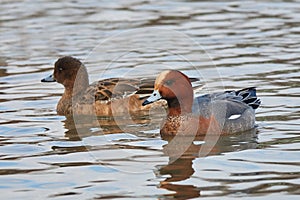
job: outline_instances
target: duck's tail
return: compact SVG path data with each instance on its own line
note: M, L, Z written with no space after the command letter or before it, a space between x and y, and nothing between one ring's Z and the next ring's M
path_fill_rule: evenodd
M250 106L254 109L256 109L260 106L261 102L261 101L256 95L256 88L254 87L248 87L250 88L245 88L240 90L234 91L228 91L230 92L234 92L236 96L240 97L241 98L240 100Z

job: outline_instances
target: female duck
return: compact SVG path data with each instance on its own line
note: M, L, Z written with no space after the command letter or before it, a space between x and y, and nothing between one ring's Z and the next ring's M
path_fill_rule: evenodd
M84 65L77 59L72 57L66 56L57 60L54 67L54 73L48 77L41 80L43 82L53 82L55 81L63 85L65 89L63 94L57 105L57 113L61 115L80 114L85 115L108 116L135 112L143 110L147 110L151 107L143 107L142 103L144 100L144 93L150 95L154 84L154 79L130 79L114 78L101 80L89 85L88 73ZM163 101L156 105L163 106Z
M168 115L161 129L161 135L175 135L179 134L188 135L201 135L209 133L212 134L225 134L241 132L254 128L255 124L255 109L260 105L260 101L256 96L256 92L255 88L248 88L237 91L227 91L223 93L215 93L197 97L194 101L193 96L193 91L188 77L179 71L173 70L169 70L161 73L156 79L154 86L154 90L151 96L143 102L143 105L148 105L160 99L164 99L167 101L168 109Z

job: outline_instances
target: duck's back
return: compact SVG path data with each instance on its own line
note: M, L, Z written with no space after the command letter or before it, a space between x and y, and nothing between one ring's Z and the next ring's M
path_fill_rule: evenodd
M91 115L103 116L120 115L126 115L126 113L136 113L142 111L148 110L152 107L157 107L166 106L166 102L164 101L155 102L154 104L146 106L141 106L144 99L150 96L154 88L154 84L155 80L154 77L149 77L145 78L130 78L132 79L124 78L113 78L105 79L92 83L83 93L78 95L73 105L75 105L73 110L76 114ZM191 78L190 81L193 82L199 81L199 79Z

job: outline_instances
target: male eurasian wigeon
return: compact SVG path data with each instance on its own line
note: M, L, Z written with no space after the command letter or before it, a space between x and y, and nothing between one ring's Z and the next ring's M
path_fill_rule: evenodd
M253 87L235 91L228 91L203 95L194 99L191 83L186 75L176 70L169 70L167 71L163 71L156 79L154 86L154 90L150 97L143 102L143 105L148 105L160 99L165 99L167 102L168 110L168 114L160 131L162 135L175 135L179 134L188 135L201 135L209 133L214 134L226 134L242 132L255 128L255 109L258 108L261 102L256 95L256 89Z
M65 56L57 60L54 66L54 73L48 77L41 80L43 82L57 82L63 85L65 89L63 94L57 105L56 111L60 115L69 115L73 114L86 115L107 116L116 115L121 115L125 113L132 113L145 110L149 110L153 105L145 106L141 106L144 99L149 96L153 90L155 78L132 79L118 78L110 78L97 81L89 85L89 80L87 70L81 61L73 57ZM165 106L166 104L163 100L154 106ZM195 79L191 79L191 81L197 81L196 77Z

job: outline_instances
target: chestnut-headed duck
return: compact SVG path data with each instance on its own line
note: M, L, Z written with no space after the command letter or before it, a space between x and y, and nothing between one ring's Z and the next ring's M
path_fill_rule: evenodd
M70 56L67 56L60 58L55 62L53 74L41 80L43 82L57 82L63 85L65 89L63 94L57 105L56 111L60 115L69 115L73 114L84 115L109 116L116 115L122 115L127 112L131 114L136 112L148 110L152 107L158 106L156 107L166 106L166 101L159 101L156 105L142 106L143 101L149 96L153 90L155 78L132 79L120 78L110 78L97 81L89 85L89 80L87 70L83 63L79 60ZM191 79L191 81L196 81L200 79Z
M207 134L227 134L243 132L255 128L255 109L258 108L261 102L256 95L256 89L253 87L235 91L228 91L203 95L194 99L191 84L188 77L180 71L172 70L164 71L155 79L154 90L150 97L146 99L143 103L144 106L148 105L161 99L167 100L168 114L160 131L161 135L175 135L179 134L184 135L193 135L197 136Z

